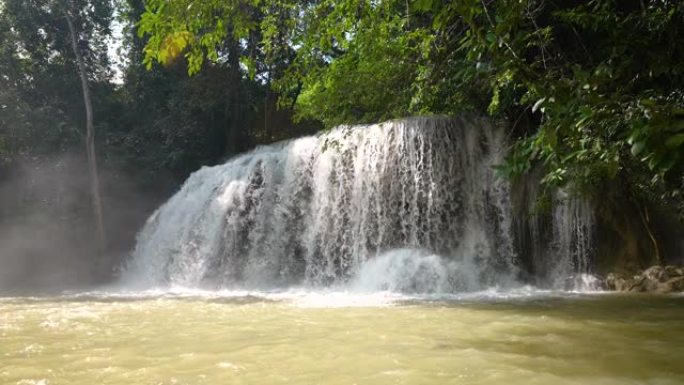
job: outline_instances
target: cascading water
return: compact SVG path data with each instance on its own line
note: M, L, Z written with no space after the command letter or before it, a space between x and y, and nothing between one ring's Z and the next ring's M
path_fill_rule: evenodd
M407 293L448 293L474 291L481 288L477 276L471 273L478 270L477 266L468 265L473 260L455 260L428 253L422 250L410 249L397 249L382 254L366 262L355 277L349 283L348 288L353 291L360 292L370 292L385 291Z
M552 251L548 254L555 256L553 264L550 268L550 276L554 287L561 288L587 289L592 286L591 279L589 275L591 265L590 260L593 244L594 215L592 209L587 201L583 199L570 197L562 190L558 192L553 211L553 241L551 245ZM571 283L567 280L572 277Z
M593 264L592 257L595 251L595 224L593 206L586 200L572 195L562 189L556 191L551 200L550 211L538 205L543 201L540 181L543 175L542 168L536 168L524 178L519 180L513 192L517 248L524 256L525 267L532 275L531 279L537 286L574 290L593 290L600 286L595 277L591 276Z
M127 283L147 286L174 285L205 288L270 288L300 285L319 287L346 284L356 287L408 291L472 291L495 285L510 286L525 270L533 275L531 281L546 287L583 289L591 286L590 273L594 222L592 209L587 202L558 191L550 214L537 213L535 208L539 195L539 182L533 173L514 194L517 210L512 209L509 184L495 175L494 166L503 162L505 143L503 131L484 120L437 117L420 117L365 126L341 127L322 134L262 147L217 166L203 168L192 175L178 193L154 213L138 237L138 243L122 276ZM424 277L433 277L435 282L427 284Z
M229 287L266 288L293 285L326 286L364 277L364 270L377 268L373 258L389 250L407 248L399 257L401 266L420 270L429 267L434 277L445 273L438 289L471 290L512 281L517 273L517 262L512 242L508 183L496 177L493 166L504 161L504 132L483 120L422 117L356 127L341 127L320 135L262 147L219 166L203 168L192 175L178 193L154 213L139 236L138 242L122 278L141 285L179 285L197 287ZM422 261L411 264L405 260L411 251Z

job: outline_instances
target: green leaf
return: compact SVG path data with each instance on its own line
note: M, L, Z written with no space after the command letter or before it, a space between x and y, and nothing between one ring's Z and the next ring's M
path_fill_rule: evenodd
M416 11L423 12L429 11L432 9L433 5L433 1L431 0L415 0L412 5L412 9Z
M631 150L632 155L637 156L643 151L645 147L645 143L642 141L637 141L632 145Z
M676 132L684 130L684 120L679 120L675 122L672 122L670 125L666 126L665 130L669 132Z
M684 134L675 134L677 135L670 136L667 140L665 144L667 148L672 149L678 148L683 142L684 144Z
M545 97L540 99L533 105L532 110L533 113L537 111L541 105L545 102L546 98Z
M248 72L248 75L251 80L254 80L256 73L256 64L253 58L244 56L239 59L241 64L245 66Z
M641 102L640 103L645 106L652 107L656 105L656 101L655 101L651 99L643 99L639 101Z

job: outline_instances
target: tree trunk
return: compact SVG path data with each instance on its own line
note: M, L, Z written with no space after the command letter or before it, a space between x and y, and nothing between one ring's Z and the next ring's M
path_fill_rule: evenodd
M653 250L656 261L658 265L663 265L663 262L659 247L658 242L651 228L650 223L650 217L648 212L648 208L637 203L637 207L645 229L651 241L653 246Z
M239 131L242 127L238 126L242 123L241 116L241 107L240 103L241 99L241 77L239 63L239 59L238 42L232 39L228 43L228 63L230 67L230 74L229 72L231 86L230 95L231 110L230 123L226 137L226 153L230 156L234 155L240 150L239 142Z
M92 206L95 223L97 250L100 257L106 250L106 236L104 226L100 192L94 139L95 133L94 131L92 106L85 66L82 56L78 47L78 41L76 31L71 17L67 10L65 16L70 32L73 51L78 65L86 114L86 150L90 183Z

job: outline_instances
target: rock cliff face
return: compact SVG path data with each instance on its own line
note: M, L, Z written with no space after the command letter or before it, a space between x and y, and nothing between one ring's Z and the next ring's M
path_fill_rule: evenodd
M586 191L568 186L563 190L550 192L541 186L541 171L538 166L525 176L515 181L511 190L516 247L529 281L540 286L550 286L558 288L585 287L587 276L612 277L613 287L616 279L629 280L651 266L684 265L684 226L666 204L653 203L647 204L636 198L622 180L606 180ZM573 269L566 269L555 275L553 269L563 257L571 262ZM556 278L549 283L548 277Z

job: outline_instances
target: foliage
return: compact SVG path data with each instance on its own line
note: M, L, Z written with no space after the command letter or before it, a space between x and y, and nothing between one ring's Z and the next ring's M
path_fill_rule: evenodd
M114 248L127 250L142 220L193 171L205 165L215 164L257 144L311 132L311 126L292 125L288 111L275 111L275 99L266 84L282 63L289 60L286 51L272 55L268 62L261 60L252 80L237 60L250 48L229 40L221 43L221 60L213 63L203 62L197 76L187 78L188 65L181 60L170 61L163 66L154 64L147 71L142 62L147 39L136 36L138 21L145 8L142 0L0 0L0 190L8 190L13 195L22 192L13 204L3 205L1 221L11 222L39 212L77 237L84 237L78 230L92 228L87 185L83 167L85 124L81 87L65 15L69 11L78 33L78 43L85 59L94 109L97 152L101 175L104 208ZM109 55L115 13L124 29L123 53L127 56L120 77L115 77ZM50 175L56 183L48 189L31 175Z
M683 79L680 64L684 43L681 38L684 26L684 5L678 2L656 1L652 2L593 0L578 2L528 1L524 2L495 1L441 6L434 2L429 9L439 17L444 15L438 28L445 29L452 23L466 22L468 27L460 43L470 60L486 61L492 97L489 109L491 114L525 108L539 115L540 125L519 142L510 166L517 172L526 170L528 166L520 168L521 162L542 161L547 167L546 183L555 184L592 182L592 178L613 178L628 167L647 167L653 174L653 182L660 182L668 176L668 171L680 178L682 169L677 167L680 163L683 125L681 84Z
M0 11L0 74L0 156L7 162L17 157L45 155L63 151L68 147L80 142L84 132L83 111L83 102L79 93L73 91L80 89L77 69L69 39L69 35L64 14L63 2L43 0L22 1L16 0L6 0ZM108 1L94 1L90 7L85 7L85 2L79 0L72 2L74 9L82 9L73 15L75 23L82 32L79 39L88 39L87 49L83 49L84 57L94 81L98 82L109 77L110 66L107 56L105 37L108 33L112 10Z
M127 28L129 59L122 87L111 86L106 44L112 13L108 0L73 0L79 12L78 24L93 51L86 54L93 78L98 113L108 116L100 130L109 160L152 170L172 170L180 179L193 169L252 146L307 131L303 127L286 124L279 130L269 129L269 112L277 97L283 110L293 108L298 119L319 121L329 126L345 123L370 122L416 114L454 114L469 110L508 122L514 143L507 162L499 169L511 179L541 165L545 171L543 181L549 189L570 184L580 192L599 196L606 183L625 184L633 199L681 205L684 140L684 99L682 62L684 58L684 3L670 0L445 0L274 0L205 0L128 0L119 11ZM60 2L48 0L8 0L0 12L0 84L0 154L54 150L78 141L82 124L73 65L67 53L63 19L55 16ZM185 72L197 75L186 79Z
M155 59L164 63L181 52L188 58L190 72L196 72L204 57L221 62L220 41L244 41L254 49L242 53L244 64L266 62L273 51L293 52L272 84L280 93L282 104L295 104L298 116L317 119L329 126L341 123L367 122L420 113L452 113L475 111L508 121L517 140L501 173L513 177L526 173L533 165L542 164L546 171L543 181L548 188L572 184L577 190L598 195L606 180L625 180L636 197L653 201L664 198L681 205L684 138L684 104L682 63L684 52L684 3L670 0L522 0L465 0L454 2L431 0L398 1L338 0L261 2L257 0L192 2L188 0L169 2L151 0L141 20L141 32L151 36L145 52L148 65ZM274 9L287 11L276 15Z

